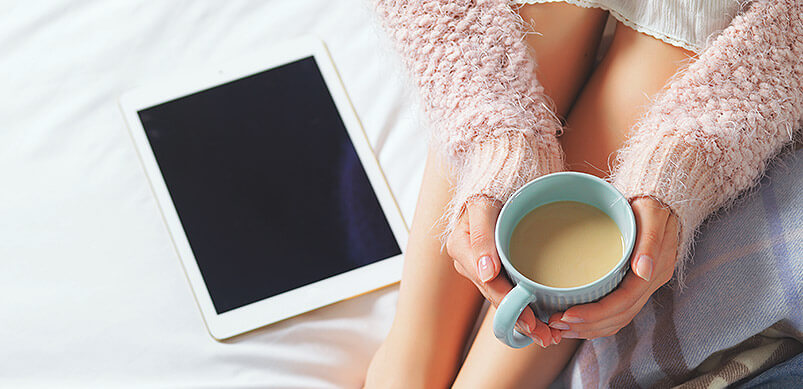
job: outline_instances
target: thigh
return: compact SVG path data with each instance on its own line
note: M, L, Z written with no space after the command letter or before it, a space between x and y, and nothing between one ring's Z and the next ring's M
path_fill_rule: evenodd
M442 248L438 236L442 227L438 222L452 193L452 188L447 176L446 168L437 151L429 149L426 165L413 219L406 251L397 310L397 323L404 326L415 326L429 329L420 334L421 340L435 340L443 335L442 330L447 329L458 337L473 324L481 302L481 296L472 282L459 275L454 269L453 261ZM433 342L444 348L444 342ZM460 339L461 347L465 339Z
M469 334L474 325L483 298L472 282L459 275L454 269L452 260L441 248L438 238L440 231L437 223L452 193L445 167L436 151L429 150L405 256L396 314L389 334L373 359L367 373L366 387L440 387L447 387L454 379Z
M613 154L623 143L629 130L643 113L651 98L664 87L670 77L687 64L694 53L638 32L618 22L610 48L583 88L568 117L564 134L560 139L566 155L567 168L600 176L609 175Z
M529 28L525 41L532 50L537 63L536 75L538 79L553 102L555 110L561 117L565 117L592 68L598 45L608 16L608 12L595 8L584 8L562 3L544 3L523 6L517 10Z

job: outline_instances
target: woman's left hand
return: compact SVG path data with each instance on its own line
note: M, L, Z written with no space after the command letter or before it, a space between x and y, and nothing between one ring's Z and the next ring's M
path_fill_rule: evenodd
M632 272L628 272L618 287L612 292L597 302L574 306L561 313L557 313L550 318L550 327L561 330L562 338L574 338L591 339L613 335L630 323L635 316L647 302L652 294L671 279L675 268L678 237L678 223L675 216L670 213L669 209L659 202L650 198L640 197L631 202L637 224L637 235L634 249L631 259Z

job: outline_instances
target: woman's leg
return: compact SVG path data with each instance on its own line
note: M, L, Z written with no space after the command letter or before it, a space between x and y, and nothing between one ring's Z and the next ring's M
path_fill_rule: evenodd
M546 94L553 102L557 114L565 118L586 81L591 71L602 34L608 16L607 12L594 8L584 8L559 2L525 5L518 9L518 13L531 28L526 37L527 44L533 50L537 65L537 78L544 88Z
M564 134L560 139L566 155L567 168L600 176L608 176L613 153L621 147L629 130L644 112L651 99L688 60L694 53L638 32L618 22L610 48L583 89L568 118Z
M407 248L396 314L390 333L374 357L368 370L366 387L446 387L452 382L457 372L469 334L473 327L483 300L473 284L461 276L454 270L451 258L441 251L434 225L442 213L450 195L450 188L444 170L435 153L430 151L427 161ZM539 53L544 55L546 63L539 67L538 76L553 99L560 114L565 116L582 83L570 81L576 78L584 79L590 66L606 14L597 10L584 9L563 4L541 4L522 8L519 13L527 20L532 18L538 21L540 36L530 35L527 42ZM576 64L570 67L552 64L558 57ZM563 23L554 22L561 18Z
M435 387L446 387L452 381L468 335L474 324L482 299L474 284L458 274L453 267L453 261L445 252L441 252L435 225L450 197L450 188L443 163L435 151L431 149L428 154L422 183L411 228L404 264L396 313L390 332L371 362L366 379L366 387L388 388Z
M627 130L634 125L652 96L661 90L670 77L678 71L692 53L635 31L619 23L612 44L602 62L598 65L569 113L566 132L561 139L570 169L582 171L599 176L609 175L607 157L623 144ZM579 342L571 339L563 339L559 345L544 349L532 347L516 350L505 347L493 337L491 325L494 309L490 309L456 381L456 387L492 387L496 388L515 387L546 387L557 375L571 356Z

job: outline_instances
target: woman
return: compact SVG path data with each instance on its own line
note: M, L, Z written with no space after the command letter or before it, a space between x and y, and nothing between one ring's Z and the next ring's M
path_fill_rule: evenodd
M629 324L653 293L676 274L681 281L693 234L704 218L756 182L767 162L790 140L803 115L803 94L801 88L803 45L803 5L797 0L758 0L751 3L728 1L685 2L686 9L674 2L583 1L538 3L513 9L504 1L465 1L408 0L379 2L376 9L421 91L422 101L432 121L433 137L408 245L397 310L391 332L371 362L366 387L474 387L545 386L554 380L582 340L612 335ZM542 324L528 308L519 319L518 329L540 344L516 351L495 340L490 325L495 309L489 309L465 359L461 359L484 296L496 307L512 285L503 275L492 234L501 204L519 187L535 177L566 168L610 178L633 205L639 231L629 273L616 290L598 302L573 307ZM618 20L613 40L602 61L595 65L594 57L609 12ZM522 40L526 23L533 20L535 29ZM727 26L714 40L706 41L708 35ZM613 172L609 167L609 155L617 153ZM566 118L565 134L557 117Z

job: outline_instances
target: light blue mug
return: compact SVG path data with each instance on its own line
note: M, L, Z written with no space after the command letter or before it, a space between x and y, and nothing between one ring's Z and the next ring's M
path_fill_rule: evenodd
M560 172L543 176L529 182L513 194L500 211L495 231L496 246L503 266L515 286L499 304L494 318L493 327L495 336L510 347L521 348L532 343L532 339L515 330L514 326L519 316L528 304L532 307L538 318L546 322L552 314L563 311L574 305L592 302L599 299L610 292L619 284L629 268L629 259L635 243L636 233L635 217L628 201L618 190L604 180L588 174L576 172ZM617 225L623 237L624 245L623 255L618 264L606 274L592 283L576 287L566 288L559 288L542 285L522 275L511 263L509 257L509 243L514 229L522 218L536 207L557 201L576 201L596 207L610 216Z

